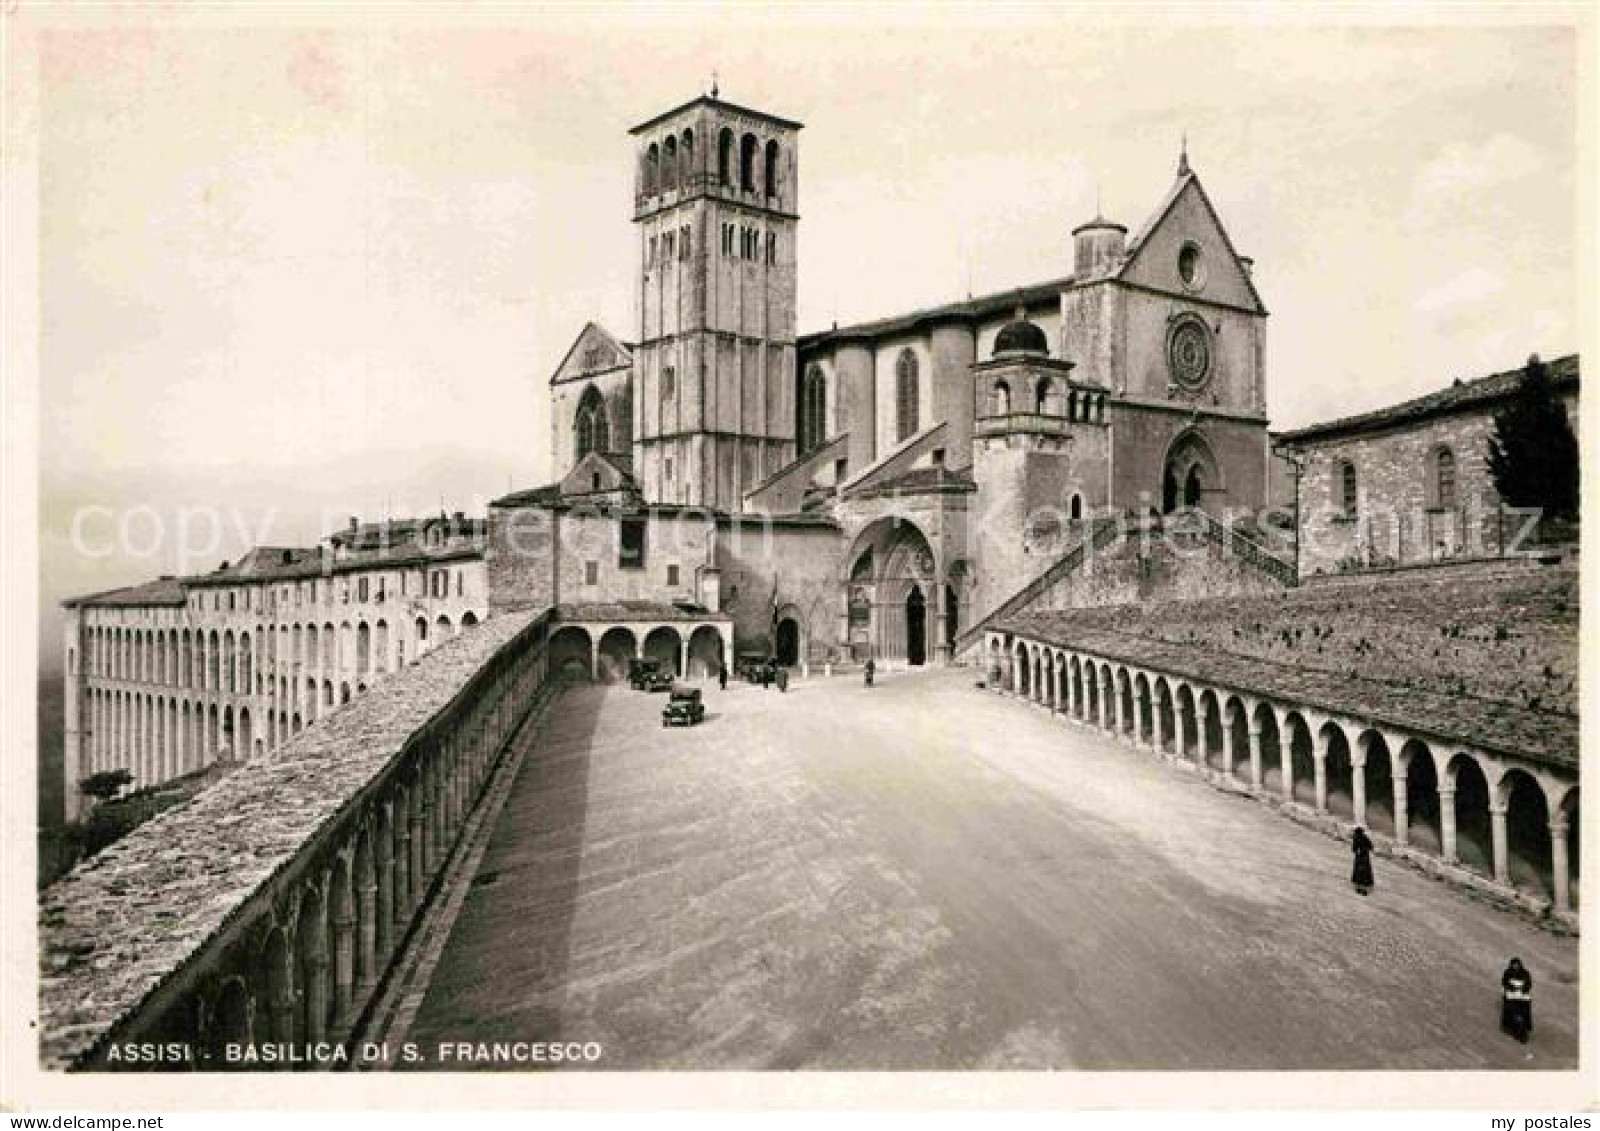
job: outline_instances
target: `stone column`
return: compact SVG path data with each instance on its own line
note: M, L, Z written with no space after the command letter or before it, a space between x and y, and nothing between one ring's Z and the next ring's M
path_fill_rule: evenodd
M345 900L341 898L335 902L345 904L330 910L333 948L333 1017L341 1019L347 1015L353 1000L354 974L354 935L355 921Z
M1222 737L1223 777L1230 781L1235 780L1234 768L1236 760L1236 754L1234 738L1234 730L1225 705L1219 705L1220 716L1219 720Z
M1568 822L1565 814L1558 810L1549 825L1551 844L1553 898L1554 908L1557 912L1566 913L1571 911L1570 884L1570 867L1567 838L1568 832Z
M1457 828L1455 804L1455 789L1453 784L1446 785L1441 783L1438 791L1441 834L1441 856L1444 861L1451 864L1458 863L1457 838Z
M1331 740L1328 731L1323 731L1315 736L1313 745L1314 755L1314 801L1316 812L1327 813L1327 780L1326 767L1328 752L1331 745Z
M1403 767L1396 766L1398 773L1393 780L1393 805L1396 842L1402 846L1408 845L1409 832L1407 778Z
M1153 750L1162 757L1166 755L1165 717L1159 708L1159 699L1156 698L1152 708Z
M1135 745L1142 749L1151 749L1152 741L1146 739L1143 729L1143 721L1147 712L1150 708L1150 696L1148 684L1139 684L1135 683L1135 720L1134 727Z
M1366 761L1366 753L1365 748L1351 751L1352 781L1352 798L1353 820L1356 825L1364 827L1367 823L1366 816L1367 801L1364 769Z
M408 793L408 816L410 827L408 842L409 856L408 869L408 889L407 912L414 912L425 890L426 874L426 837L425 826L427 802L426 798L425 777L420 773Z
M1112 714L1114 733L1120 738L1125 734L1126 724L1123 697L1115 674L1113 674L1110 681L1112 697Z
M1180 763L1188 761L1187 723L1192 713L1192 708L1185 708L1180 699L1174 697L1173 703L1174 715L1174 759Z
M1492 799L1489 808L1491 823L1493 877L1497 883L1509 885L1510 881L1508 869L1506 806L1505 802Z
M1066 685L1065 712L1069 718L1075 718L1078 710L1078 692L1076 681L1072 675L1072 665L1070 656L1065 667L1063 676Z
M356 897L357 935L356 939L357 1005L363 1004L376 982L377 974L377 934L379 922L377 904L377 884L375 876L369 865L365 875L358 875Z
M1109 679L1105 677L1103 672L1097 670L1096 677L1099 691L1098 698L1098 726L1103 731L1110 731L1110 705L1108 701L1109 693Z
M373 852L375 877L374 944L375 960L371 970L375 980L378 963L387 961L392 948L394 935L396 874L393 843L393 825L391 821L387 836L377 837Z
M307 962L308 971L304 991L305 1019L305 1038L308 1043L318 1043L326 1038L328 1007L328 972L329 960L323 922L312 923L312 929L319 933Z

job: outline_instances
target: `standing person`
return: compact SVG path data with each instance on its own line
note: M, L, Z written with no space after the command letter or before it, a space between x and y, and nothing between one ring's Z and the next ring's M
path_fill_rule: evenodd
M727 686L728 670L725 661L719 660L718 679L720 690L725 691Z
M1515 1037L1523 1043L1527 1043L1532 1029L1531 1003L1532 977L1519 958L1513 957L1502 976L1502 1003L1501 1026L1502 1031Z
M763 690L770 688L772 680L772 664L768 661L763 661L761 666L760 681Z
M875 671L875 664L873 659L869 657L866 662L864 668L864 682L866 687L871 687L873 683Z
M779 666L776 673L777 686L781 693L786 692L788 680L787 667Z
M1363 828L1358 826L1354 831L1352 838L1352 849L1354 860L1351 879L1356 891L1363 896L1367 895L1374 886L1374 878L1371 860L1374 845Z

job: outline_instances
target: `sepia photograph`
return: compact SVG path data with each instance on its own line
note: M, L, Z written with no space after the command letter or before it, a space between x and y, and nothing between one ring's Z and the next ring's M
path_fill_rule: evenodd
M579 1106L605 1094L679 1103L849 1106L855 1087L911 1105L1152 1106L1350 1106L1588 1111L1597 1102L1585 971L1580 712L1581 370L1594 328L1594 6L1587 4L1243 7L691 5L13 5L5 12L5 692L4 1111L272 1108L336 1096L360 1109Z

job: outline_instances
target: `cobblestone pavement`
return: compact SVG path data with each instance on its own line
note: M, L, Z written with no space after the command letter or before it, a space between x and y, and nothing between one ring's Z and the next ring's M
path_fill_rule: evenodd
M662 729L661 697L619 687L574 689L553 709L544 745L523 763L409 1035L438 1067L467 1067L437 1055L441 1042L601 1041L601 1068L880 1068L1402 1069L1571 1068L1576 1062L1577 946L1381 859L1375 892L1364 900L1349 888L1347 846L1021 702L973 689L970 671L888 674L870 691L854 679L797 681L785 695L740 684L706 691L709 715L698 728ZM1498 1032L1498 974L1514 953L1534 971L1536 1034L1526 1049Z

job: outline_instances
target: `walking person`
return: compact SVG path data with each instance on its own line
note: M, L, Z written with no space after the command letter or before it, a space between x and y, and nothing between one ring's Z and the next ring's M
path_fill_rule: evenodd
M873 659L869 657L866 661L864 667L864 682L865 686L870 688L873 684L875 672L875 663Z
M725 661L719 661L718 676L719 690L725 691L727 686L728 670Z
M788 681L788 671L786 667L778 666L776 673L776 681L780 693L786 692Z
M1532 1032L1531 995L1533 981L1532 977L1519 958L1513 957L1502 975L1502 997L1501 1030L1526 1044Z
M1363 827L1357 826L1352 836L1353 868L1351 879L1356 891L1365 897L1375 885L1371 859L1373 844Z

